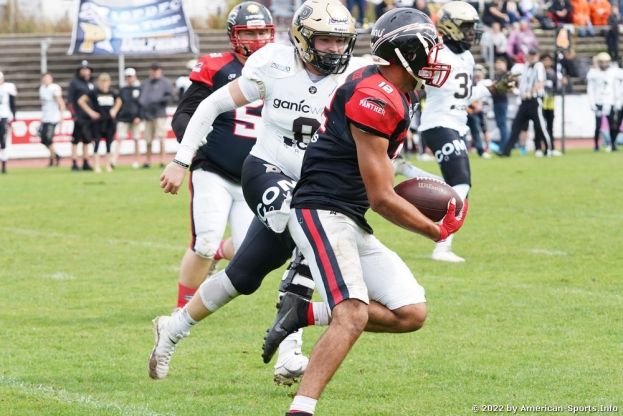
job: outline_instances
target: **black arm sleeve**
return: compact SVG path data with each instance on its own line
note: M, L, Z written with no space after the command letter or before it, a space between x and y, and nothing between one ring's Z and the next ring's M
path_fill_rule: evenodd
M193 82L181 99L181 100L172 119L172 128L179 143L182 140L187 126L190 119L196 110L199 104L213 92L213 89L202 83Z
M9 103L10 111L11 111L13 115L13 119L17 118L16 117L16 101L15 96L11 95L9 95Z

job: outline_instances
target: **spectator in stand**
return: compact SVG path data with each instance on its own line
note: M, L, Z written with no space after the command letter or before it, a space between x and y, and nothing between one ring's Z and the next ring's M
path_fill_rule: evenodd
M491 27L494 22L498 22L502 28L504 28L511 23L511 17L507 12L506 3L502 0L493 0L489 3L485 3L484 10L482 16L482 21L484 25Z
M189 76L187 74L179 76L176 80L175 85L176 91L178 95L178 101L180 101L186 91L192 83ZM186 67L190 72L194 68L197 63L197 59L191 59L186 63Z
M48 148L49 152L49 167L55 166L59 166L61 157L55 151L53 140L56 127L59 122L62 126L63 118L63 114L65 111L65 103L62 97L62 91L60 86L53 82L53 76L49 73L44 73L41 77L41 84L39 90L39 97L41 104L41 125L39 129L39 134L42 144Z
M121 98L122 104L121 108L117 116L117 130L118 140L115 149L115 155L113 158L113 165L116 165L120 153L121 141L129 138L133 141L134 147L134 159L131 166L136 169L139 168L139 139L140 141L141 108L139 100L140 94L140 82L137 78L135 68L126 68L124 72L126 85L120 89L119 97Z
M111 89L111 76L107 73L101 73L97 79L97 85L95 89L88 94L82 95L78 100L78 104L89 116L93 120L94 142L94 167L95 173L101 173L99 153L99 145L102 139L105 141L106 149L106 168L107 172L112 172L111 155L111 149L116 131L116 116L122 104L121 100L116 92Z
M501 30L501 26L499 22L493 22L491 26L491 30L485 30L480 42L481 48L481 53L487 65L492 65L497 58L502 57L508 60L507 51L507 43L508 41L506 35Z
M534 0L519 0L518 5L518 9L521 16L531 19L537 15L538 11L537 2Z
M619 26L621 22L619 11L618 7L613 7L612 12L608 18L608 29L605 34L607 47L608 47L608 52L614 62L618 62L620 67L621 65L619 51Z
M10 121L15 120L16 112L15 98L17 95L17 90L14 84L9 82L5 82L3 72L0 71L0 151L1 173L6 175L7 171L6 168L8 157L6 151L6 144L7 144L10 132Z
M572 10L573 10L572 17L573 22L577 29L579 36L583 37L587 35L592 36L594 35L593 28L591 23L590 14L590 8L587 0L571 0Z
M145 121L145 126L144 137L146 141L146 161L143 165L143 168L149 168L151 163L152 149L153 140L159 140L160 167L164 167L164 141L167 130L167 121L166 108L168 104L172 102L174 94L172 84L169 79L163 76L163 72L161 66L157 63L153 63L150 68L149 79L142 84L139 99L142 112L142 117Z
M507 55L516 62L524 63L528 51L538 49L538 40L531 28L531 25L528 19L524 18L519 22L513 25L513 31L510 33L507 45Z
M572 23L572 14L573 10L571 4L569 0L553 0L553 1L548 11L548 15L557 26L563 24L567 24Z
M92 121L88 114L78 105L78 99L82 96L91 92L95 87L91 81L92 69L87 60L83 60L76 71L76 74L69 84L67 100L71 114L74 119L74 128L72 136L72 155L72 165L71 170L76 171L80 170L77 162L78 152L78 145L82 143L82 168L85 172L93 170L89 163L90 149L90 144L94 139L94 135Z
M496 91L491 94L492 98L494 115L499 134L499 139L498 143L490 142L490 149L495 152L504 147L505 144L508 139L508 123L507 119L508 109L508 93ZM508 60L504 57L498 57L495 61L495 73L493 79L496 82L501 81L508 71Z
M366 0L346 0L346 4L347 8L353 17L356 15L352 12L356 5L357 7L357 11L356 28L362 28L364 24L364 20L366 12Z
M413 8L414 8L420 11L430 17L431 17L431 14L426 0L415 0L415 2Z
M590 0L589 4L590 12L590 20L593 26L603 27L608 25L608 19L611 13L612 7L609 0Z

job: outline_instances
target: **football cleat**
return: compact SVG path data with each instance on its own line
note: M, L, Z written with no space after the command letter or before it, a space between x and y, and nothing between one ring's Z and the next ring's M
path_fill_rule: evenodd
M278 312L273 325L268 329L264 340L262 356L264 363L269 363L278 348L280 343L290 334L303 327L308 326L307 317L307 311L310 301L299 295L290 292L286 292L277 305Z
M153 379L163 379L167 376L169 369L169 364L178 342L183 338L189 334L187 333L173 334L169 332L167 327L168 321L172 318L169 316L159 316L152 321L155 338L155 344L150 355L149 362L149 376Z
M293 384L299 381L306 369L309 359L299 351L293 351L280 358L274 368L274 382L279 385L291 386Z
M432 254L431 258L436 261L440 261L454 263L458 263L465 262L465 259L457 255L448 249L435 249Z

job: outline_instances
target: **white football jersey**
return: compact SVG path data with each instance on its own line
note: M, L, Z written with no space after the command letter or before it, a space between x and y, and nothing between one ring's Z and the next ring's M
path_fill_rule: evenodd
M612 107L615 103L616 75L615 73L616 69L612 67L604 71L597 68L591 68L587 74L587 92L589 99L590 105L602 105L608 107Z
M346 71L342 74L319 77L314 81L297 56L293 46L273 43L265 46L249 57L244 66L241 77L258 85L261 97L264 101L262 112L263 123L258 130L256 143L249 153L276 166L285 174L295 180L299 179L304 153L313 133L320 127L324 110L333 94L349 73L366 64L364 59L352 59Z
M12 119L12 114L9 101L11 96L16 96L17 92L16 88L14 84L9 82L3 82L0 86L0 118Z
M57 100L57 96L62 98L62 91L60 86L55 83L47 85L41 85L39 89L39 96L41 104L42 117L42 122L47 123L58 123L61 119L61 115Z
M418 131L423 131L437 127L446 127L457 131L462 136L468 132L467 121L467 108L472 101L485 95L484 91L479 90L485 87L478 87L478 91L472 91L477 87L473 85L474 59L470 51L465 51L459 54L455 54L447 46L439 50L438 62L451 65L450 75L441 88L437 88L429 86L425 86L426 98L425 105L422 111L421 119Z

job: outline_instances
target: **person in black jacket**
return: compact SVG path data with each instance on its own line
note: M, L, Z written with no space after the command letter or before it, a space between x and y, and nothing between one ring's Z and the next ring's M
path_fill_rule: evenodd
M78 144L82 143L82 169L86 171L93 170L88 161L90 154L90 144L95 138L93 130L92 120L78 104L78 99L82 96L89 93L94 90L94 86L91 81L92 69L87 60L83 60L77 69L76 74L69 84L67 102L70 111L74 120L74 127L71 141L72 145L71 158L72 156L72 165L71 170L76 171L80 170L77 163L78 148Z
M121 88L119 92L119 96L122 102L122 106L117 117L117 136L118 140L116 145L112 162L113 166L117 164L121 146L122 140L129 139L133 140L134 146L134 159L132 165L135 169L139 168L139 141L141 137L140 129L141 121L141 106L139 101L140 93L140 82L137 78L135 68L126 68L124 72L126 85Z

